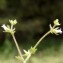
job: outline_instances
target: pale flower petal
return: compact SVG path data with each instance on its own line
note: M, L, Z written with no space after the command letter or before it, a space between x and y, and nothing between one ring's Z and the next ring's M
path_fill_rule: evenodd
M6 31L8 29L4 23L1 27Z
M56 32L62 34L61 28L59 29L57 29Z

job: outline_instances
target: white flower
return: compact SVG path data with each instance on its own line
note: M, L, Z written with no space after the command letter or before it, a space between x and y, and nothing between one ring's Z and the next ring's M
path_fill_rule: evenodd
M53 33L57 35L58 35L58 33L62 34L61 27L59 30L59 27L53 28L50 23L50 31L53 35Z
M54 24L55 26L59 26L60 24L58 19L56 19L55 21L54 19Z
M54 30L57 31L55 32L62 34L61 28L59 29L59 28Z
M1 27L5 30L2 32L7 32L13 34L15 31L15 27L14 29L10 29L10 27L5 25L4 23Z
M10 24L13 25L17 24L17 20L16 19L14 20L9 20Z
M1 27L6 31L6 32L10 30L4 23Z

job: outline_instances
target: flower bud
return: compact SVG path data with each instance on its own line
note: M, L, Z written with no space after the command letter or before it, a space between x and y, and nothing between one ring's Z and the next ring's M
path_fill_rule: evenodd
M54 24L55 26L59 26L60 24L58 19L56 19L55 21L54 19Z
M17 24L17 20L15 18L14 22L13 20L9 20L10 24L13 25Z

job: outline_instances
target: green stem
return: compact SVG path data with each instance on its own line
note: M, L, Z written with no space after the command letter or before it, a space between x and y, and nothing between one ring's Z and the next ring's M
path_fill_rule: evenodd
M31 56L31 54L29 54L24 61L24 63L28 63L27 62Z
M24 61L24 59L21 52L17 42L15 37L13 33L12 36L17 49L19 54L23 61Z
M43 35L35 45L34 48L36 48L43 39L49 34L50 34L50 31L47 32L47 33Z

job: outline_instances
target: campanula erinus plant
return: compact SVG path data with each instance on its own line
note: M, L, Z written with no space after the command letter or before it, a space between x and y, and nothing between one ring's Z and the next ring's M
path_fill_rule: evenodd
M54 23L53 27L50 23L50 26L49 24L50 30L42 36L34 46L29 48L27 52L25 49L23 49L24 53L22 55L22 52L21 52L16 39L14 35L16 31L14 27L14 25L18 24L17 23L17 20L16 19L14 20L9 20L10 25L5 25L4 23L1 27L5 30L2 32L6 32L11 34L17 49L19 55L15 57L17 58L17 59L23 63L27 63L27 62L30 58L32 55L33 53L34 55L37 50L37 47L44 38L51 33L52 34L56 34L57 35L62 34L62 31L60 27L58 27L62 24L60 24L58 19L54 20L53 25Z

